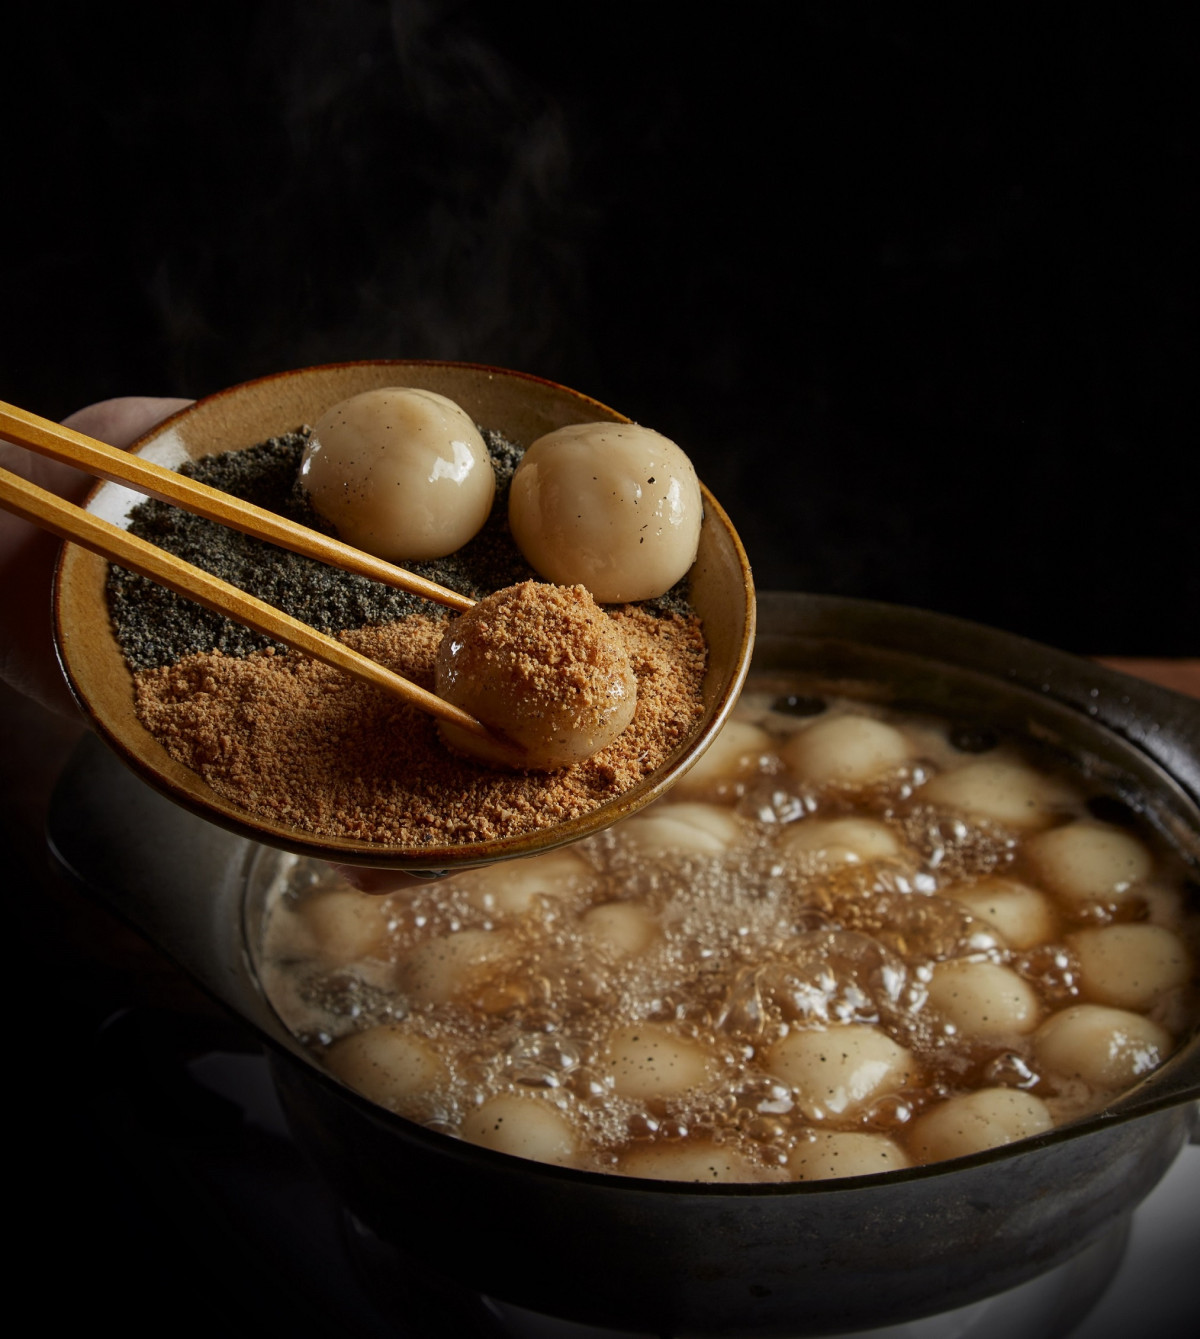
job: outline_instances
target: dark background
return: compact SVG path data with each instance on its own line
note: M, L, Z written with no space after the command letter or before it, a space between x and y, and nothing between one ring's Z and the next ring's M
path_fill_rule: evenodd
M9 28L4 121L2 397L56 418L96 398L125 393L199 395L288 366L378 356L452 358L511 366L573 385L679 440L743 533L760 585L896 600L977 619L1084 653L1196 655L1200 565L1195 561L1198 171L1194 95L1200 63L1197 21L1173 10L1083 5L868 7L830 2L698 11L648 5L248 0L237 5L24 6Z

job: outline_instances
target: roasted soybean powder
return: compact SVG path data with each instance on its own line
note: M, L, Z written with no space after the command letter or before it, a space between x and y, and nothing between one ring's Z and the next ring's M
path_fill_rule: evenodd
M443 721L440 735L454 750L479 760L529 770L555 770L587 759L614 742L633 720L638 686L621 631L582 585L565 586L529 581L494 592L454 620L440 646L437 662L437 694L468 712L494 732L486 739Z
M403 845L435 845L489 840L524 833L575 818L624 792L661 764L686 737L698 715L707 650L696 620L625 606L609 613L624 637L638 684L638 707L633 723L613 744L587 760L551 774L496 771L453 755L440 741L433 719L384 692L297 653L279 654L270 648L243 658L216 653L189 656L174 666L141 672L135 677L139 717L175 758L202 775L218 793L264 817L303 828L318 835ZM433 688L435 659L446 622L415 614L398 622L341 634L348 645L426 688Z

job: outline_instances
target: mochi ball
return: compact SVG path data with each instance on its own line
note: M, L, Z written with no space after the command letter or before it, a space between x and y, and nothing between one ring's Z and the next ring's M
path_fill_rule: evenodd
M815 855L828 864L858 863L893 858L902 854L902 848L892 831L884 824L869 818L846 817L829 819L809 818L791 825L785 831L780 843L781 850L790 856Z
M922 1163L967 1156L1045 1132L1054 1125L1049 1110L1039 1098L1019 1090L992 1088L949 1098L933 1107L915 1121L907 1142L915 1155Z
M501 1094L489 1099L465 1118L460 1131L463 1140L500 1152L544 1162L568 1165L577 1158L579 1150L578 1137L569 1118L543 1098Z
M1013 880L991 877L972 885L955 885L945 890L945 895L965 906L971 915L987 923L999 932L1008 946L1020 950L1051 941L1056 934L1056 922L1053 910L1047 898L1038 890Z
M783 747L782 754L789 767L800 777L815 784L832 782L863 784L899 767L910 759L912 748L905 736L893 727L871 718L857 715L843 715L822 719L793 735Z
M619 1027L612 1032L598 1060L598 1067L611 1078L614 1091L622 1097L645 1099L670 1097L707 1084L717 1075L716 1059L699 1043L680 1036L658 1024L644 1023Z
M964 960L952 960L937 964L933 969L928 998L930 1007L967 1036L982 1038L1003 1037L1011 1033L1026 1034L1038 1025L1041 1013L1037 996L1032 987L1012 969L995 963Z
M384 899L347 888L337 888L322 891L304 899L294 912L299 933L295 936L297 945L318 953L327 963L340 965L384 953L387 940L387 911Z
M1067 942L1079 962L1081 987L1084 997L1092 1002L1136 1011L1150 1008L1163 993L1187 983L1191 975L1190 956L1183 940L1168 929L1150 924L1118 924L1084 929L1067 936Z
M465 929L432 938L419 945L397 966L397 982L408 1000L419 1005L471 1002L494 978L505 959L511 955L513 941L509 932Z
M718 1145L709 1140L690 1139L680 1142L658 1142L635 1145L621 1156L617 1169L621 1175L646 1179L717 1183L748 1183L777 1181L783 1179L780 1172L755 1163L728 1145Z
M335 1076L374 1102L392 1109L400 1109L406 1100L427 1091L446 1079L446 1071L433 1046L423 1038L408 1035L400 1028L390 1025L380 1025L345 1037L335 1042L326 1055L326 1065Z
M1034 1038L1034 1054L1039 1067L1063 1078L1077 1078L1097 1089L1116 1089L1130 1085L1160 1064L1171 1051L1171 1036L1151 1019L1131 1011L1094 1004L1079 1004L1055 1013L1040 1027Z
M718 805L696 802L660 803L623 823L620 830L624 842L649 859L672 852L690 852L706 854L718 854L734 846L742 836L738 821L730 810Z
M688 572L696 557L702 520L701 489L692 464L679 446L657 433L633 424L595 423L566 426L537 439L527 450L513 477L509 499L509 524L516 543L533 568L547 580L564 585L583 584L600 603L646 600L665 593Z
M768 1072L784 1080L796 1090L798 1107L812 1120L852 1116L882 1094L899 1091L913 1081L915 1065L912 1055L880 1030L869 1025L851 1024L819 1030L797 1030L772 1045L763 1059Z
M472 714L497 734L485 739L450 723L439 722L440 734L455 750L491 764L526 770L552 771L585 760L611 744L633 721L637 699L637 680L618 624L600 609L584 586L558 587L530 581L490 594L450 623L437 653L436 672L437 695Z
M455 881L459 887L466 888L472 905L490 914L502 916L519 916L528 912L539 898L557 900L568 897L592 878L590 866L576 853L567 848L531 857L502 861L464 874Z
M697 762L673 787L673 794L684 797L703 796L724 784L737 783L753 778L773 755L772 738L760 727L747 721L730 720L722 728L717 737Z
M912 1165L909 1157L893 1140L882 1134L867 1132L813 1131L798 1143L788 1156L788 1169L794 1179L804 1181L875 1174L904 1168Z
M412 388L383 388L364 392L332 406L317 422L300 464L300 481L316 511L335 526L342 541L391 562L433 559L458 551L481 529L490 514L496 481L484 440L466 412L453 401L434 392Z
M1074 822L1039 835L1026 843L1026 855L1042 882L1071 905L1089 902L1119 903L1130 899L1135 884L1152 874L1153 860L1147 848L1135 837L1113 826L1091 822Z
M637 902L615 901L593 907L581 918L580 927L587 942L607 953L619 958L633 957L643 952L659 938L660 932L656 919L646 907Z
M984 759L963 765L934 777L920 791L921 799L963 811L973 818L988 820L1017 829L1035 831L1050 823L1056 813L1070 804L1074 796L1063 784L1025 764L1001 759Z

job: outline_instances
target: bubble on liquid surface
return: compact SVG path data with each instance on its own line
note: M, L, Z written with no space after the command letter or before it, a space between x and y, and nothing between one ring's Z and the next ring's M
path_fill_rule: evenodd
M976 762L954 755L943 724L890 719L916 741L914 759L899 771L858 786L811 784L782 769L717 778L703 798L726 797L723 805L692 804L698 821L718 810L735 837L702 851L694 841L652 857L620 825L571 849L582 870L554 892L509 904L486 894L487 871L395 895L386 902L387 938L378 961L333 972L313 965L292 942L286 970L311 1003L284 1013L317 1048L390 1012L445 1059L455 1083L428 1096L421 1123L454 1134L482 1104L500 1096L570 1112L578 1137L579 1167L620 1172L632 1148L717 1151L741 1179L815 1174L812 1160L796 1155L815 1139L800 1090L768 1070L769 1059L788 1037L847 1026L878 1031L913 1056L912 1076L897 1090L873 1095L829 1137L829 1175L850 1164L838 1139L871 1137L903 1150L888 1166L921 1156L914 1132L926 1114L973 1088L1034 1096L1047 1102L1059 1124L1096 1108L1096 1091L1059 1057L1052 1071L1054 1033L976 1037L929 1001L930 987L958 964L1009 973L1033 988L1044 1014L1075 1018L1081 1000L1074 936L1084 927L1149 921L1185 930L1199 908L1188 904L1182 873L1161 856L1153 877L1121 904L1066 902L1038 884L1025 850L1033 835L924 797L924 777ZM693 1082L643 1097L620 1094L603 1056L614 1031L650 1025L682 1055L702 1056ZM884 828L897 839L893 854L832 865L810 852L785 850L788 830L849 817ZM413 1001L396 989L398 969L423 944L446 939L467 944L463 997ZM982 919L1001 889L1031 884L1052 909L1031 938ZM338 889L318 866L296 861L284 881L284 908ZM810 723L770 712L775 686L753 697L750 719L778 744ZM618 914L654 928L633 945L593 931ZM1078 793L1051 825L1108 814ZM300 919L287 909L271 921L281 928ZM1008 740L987 757L1017 757Z

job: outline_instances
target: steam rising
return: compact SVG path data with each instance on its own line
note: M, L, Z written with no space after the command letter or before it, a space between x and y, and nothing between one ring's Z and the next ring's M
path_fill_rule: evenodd
M580 240L590 220L572 201L572 148L566 118L553 100L508 65L455 5L436 0L372 4L365 0L274 6L262 10L243 60L256 69L273 71L254 132L258 145L229 146L234 154L259 157L257 173L229 163L230 176L258 183L251 198L214 199L213 208L233 212L228 228L184 227L176 232L151 281L151 296L175 357L196 365L173 368L183 384L205 383L222 364L221 342L240 347L241 363L229 367L229 378L328 360L388 356L480 360L541 372L587 361Z

